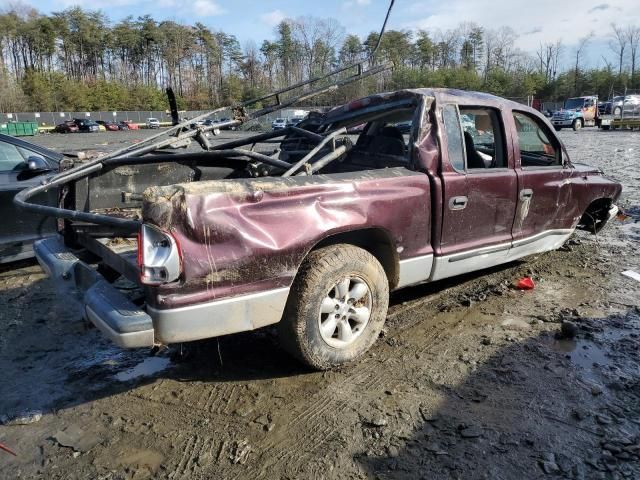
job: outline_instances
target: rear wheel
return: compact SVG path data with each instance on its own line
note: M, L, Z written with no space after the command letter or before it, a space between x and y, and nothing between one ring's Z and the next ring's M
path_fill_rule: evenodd
M351 245L341 244L325 247L311 252L301 267L290 292L283 319L279 325L282 346L293 355L311 367L322 370L341 366L359 357L367 351L376 340L385 322L389 297L388 281L384 270L376 258L367 251Z
M584 126L583 121L582 119L575 119L573 122L572 127L574 131L576 131L580 130Z

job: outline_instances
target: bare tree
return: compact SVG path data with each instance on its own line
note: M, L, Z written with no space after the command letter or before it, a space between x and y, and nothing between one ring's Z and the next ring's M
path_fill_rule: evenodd
M322 19L311 17L301 17L292 22L292 28L294 37L301 46L305 57L304 62L307 71L306 74L310 77L314 75L314 67L321 71L325 71L331 61L344 37L344 29L334 18Z
M618 57L618 64L619 68L618 75L621 75L623 67L624 57L624 53L626 49L628 40L628 36L622 27L620 27L613 23L611 23L611 27L612 31L611 36L612 38L609 45L611 49Z
M581 60L588 44L594 35L593 31L586 36L579 39L576 49L575 54L575 60L574 83L574 94L578 95L578 84L579 72Z
M626 35L629 46L630 51L631 73L631 85L634 86L636 64L637 60L638 48L640 44L640 27L635 25L629 25L626 31Z
M555 78L557 71L559 55L562 47L560 40L559 40L554 43L548 42L544 44L540 44L539 50L536 52L539 62L539 73L544 74L545 78L545 81L549 82Z

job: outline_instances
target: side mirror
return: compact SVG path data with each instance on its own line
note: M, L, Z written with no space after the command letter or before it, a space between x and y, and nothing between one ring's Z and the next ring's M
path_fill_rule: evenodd
M27 158L28 170L33 172L46 171L51 170L51 168L42 157L32 155Z

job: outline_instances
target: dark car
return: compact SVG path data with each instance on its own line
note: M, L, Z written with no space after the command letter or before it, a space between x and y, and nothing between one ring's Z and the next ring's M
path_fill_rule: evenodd
M86 119L74 119L74 121L78 127L80 132L99 132L100 129L99 124L94 121Z
M606 101L602 102L598 102L598 111L599 115L607 115L612 113L612 101ZM620 97L614 97L614 101L618 101L615 99L622 98Z
M61 154L7 135L0 134L0 214L3 221L3 226L0 230L0 263L18 260L33 256L32 244L35 240L56 233L57 221L53 218L19 210L13 203L13 197L22 189L39 185L46 176L56 172L60 161L65 156ZM55 206L57 202L57 189L52 189L46 193L40 194L38 203Z
M117 125L119 130L128 130L130 129L129 124L123 121L121 121L117 123Z
M226 125L228 126L223 126L219 128L222 130L236 130L237 127L234 125L230 125L232 126ZM226 117L221 119L216 123L218 123L223 124L227 122L230 122L231 120L232 119Z
M73 121L69 120L57 125L54 129L55 132L60 133L75 133L79 131L78 125Z
M109 121L104 121L100 120L95 122L98 124L104 126L107 131L116 131L120 130L119 125L116 123Z

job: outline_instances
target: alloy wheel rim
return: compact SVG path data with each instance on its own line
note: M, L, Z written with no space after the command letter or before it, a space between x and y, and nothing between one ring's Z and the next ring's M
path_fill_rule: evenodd
M371 289L363 279L355 275L351 275L340 279L329 291L321 303L318 318L318 324L321 337L329 346L336 348L346 348L357 340L368 324L371 315L372 301Z

